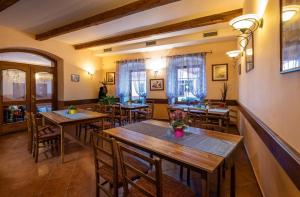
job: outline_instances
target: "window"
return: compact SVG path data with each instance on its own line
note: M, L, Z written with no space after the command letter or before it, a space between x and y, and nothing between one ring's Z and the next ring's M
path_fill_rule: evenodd
M130 77L131 83L130 91L131 95L131 99L134 100L141 99L139 98L145 96L146 92L146 72L144 71L132 71L131 74L131 79Z
M206 94L206 69L205 65L204 54L198 53L200 54L194 54L180 55L168 57L167 76L167 93L166 91L168 97L169 103L174 103L175 100L184 102L187 101L201 100L205 98Z
M178 91L178 98L177 96L178 101L195 100L197 100L197 98L194 93L197 85L197 78L198 74L197 74L200 70L201 69L195 67L191 69L189 68L178 68L177 71L177 77L178 87L177 85Z

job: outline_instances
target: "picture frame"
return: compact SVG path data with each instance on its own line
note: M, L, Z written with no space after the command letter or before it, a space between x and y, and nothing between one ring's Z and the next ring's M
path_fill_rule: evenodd
M300 13L296 11L296 14L287 17L283 17L284 9L299 9L300 5L300 0L279 0L280 8L280 21L279 19L280 27L280 73L283 74L298 71L300 71L300 37L299 33L300 29Z
M164 79L150 79L149 86L150 84L150 91L163 91L164 89Z
M254 41L253 34L250 34L249 37L248 43L246 47L245 48L245 65L246 73L254 69Z
M106 79L107 85L114 85L115 83L115 72L106 72Z
M80 75L76 74L71 74L71 81L74 82L78 82L76 83L80 82Z
M212 67L212 81L227 81L228 79L228 64L226 63L222 64L213 64Z

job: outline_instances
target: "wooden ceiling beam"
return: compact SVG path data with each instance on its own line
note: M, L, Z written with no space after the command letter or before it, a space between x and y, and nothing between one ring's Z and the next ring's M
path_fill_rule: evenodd
M175 2L181 0L140 0L133 2L117 8L86 18L66 25L59 27L56 28L43 33L39 34L36 35L36 40L40 40L40 41L49 39L50 38L65 34L76 31L93 26L105 23L130 15L150 9L157 7Z
M240 15L242 15L242 9L237 9L230 11L221 13L203 17L198 18L186 21L173 24L160 27L142 31L126 34L118 36L110 37L84 43L73 45L75 49L81 49L94 47L104 45L111 44L119 42L133 40L133 39L149 37L150 36L160 34L174 32L189 29L205 26L220 23L227 22L236 17Z
M0 0L0 12L6 9L19 1L20 0Z

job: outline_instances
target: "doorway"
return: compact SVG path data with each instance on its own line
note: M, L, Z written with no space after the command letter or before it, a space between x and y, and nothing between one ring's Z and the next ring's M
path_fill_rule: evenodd
M1 88L0 90L1 94L0 103L0 122L1 126L0 130L0 134L26 129L26 124L24 121L25 110L33 113L51 111L57 108L57 76L56 67L52 64L39 65L26 63L21 63L4 61L0 61L0 84Z

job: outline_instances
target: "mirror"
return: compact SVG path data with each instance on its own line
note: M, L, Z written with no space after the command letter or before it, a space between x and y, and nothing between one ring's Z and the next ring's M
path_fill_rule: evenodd
M280 69L281 73L285 73L289 72L298 71L300 70L300 0L280 0L281 15L280 20L280 28L281 36L280 34L281 42L281 67Z

